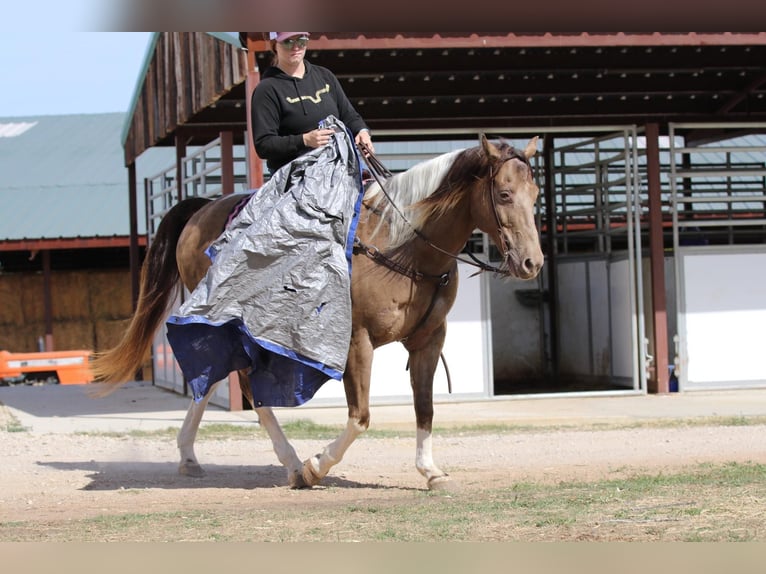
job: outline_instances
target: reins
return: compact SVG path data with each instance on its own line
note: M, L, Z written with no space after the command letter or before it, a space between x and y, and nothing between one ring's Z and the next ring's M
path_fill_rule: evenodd
M386 188L384 181L390 179L393 175L374 154L367 144L362 143L358 146L372 174L386 198L396 212L412 230L415 235L433 249L456 260L479 268L478 272L487 271L505 275L503 270L493 265L483 262L470 253L466 252L470 259L466 259L457 254L453 254L430 241L421 231L414 226L393 200ZM506 241L501 231L501 224L494 197L494 176L490 168L490 193L494 215L498 226L498 232L506 248ZM377 260L384 260L388 259L374 247ZM402 273L409 276L407 273Z

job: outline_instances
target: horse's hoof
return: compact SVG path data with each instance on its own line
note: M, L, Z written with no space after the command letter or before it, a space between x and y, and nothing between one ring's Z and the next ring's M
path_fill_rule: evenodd
M439 476L434 476L429 479L427 483L429 490L434 491L444 491L449 489L452 484L450 479L448 475L444 474Z
M316 457L305 460L303 466L301 475L307 489L316 485L320 482L321 478L317 469L314 464Z
M178 470L180 475L187 476L194 478L200 478L204 477L206 473L198 463L194 461L187 460L180 463Z
M288 471L288 485L290 489L306 489L311 488L311 485L306 483L301 470L296 471Z

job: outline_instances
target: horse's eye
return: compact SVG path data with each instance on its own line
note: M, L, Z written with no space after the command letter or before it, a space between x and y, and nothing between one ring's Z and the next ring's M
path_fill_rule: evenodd
M513 191L509 189L507 190L500 190L498 194L499 195L499 199L503 202L510 203L513 201Z

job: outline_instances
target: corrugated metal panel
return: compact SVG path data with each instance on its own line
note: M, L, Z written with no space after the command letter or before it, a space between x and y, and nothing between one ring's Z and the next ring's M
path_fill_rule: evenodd
M6 134L0 142L0 240L129 236L128 173L124 165L120 136L125 117L124 113L84 115L44 116L17 118L0 118L0 131ZM143 210L142 177L174 162L174 151L170 149L154 149L140 158L136 165L139 184L139 210ZM145 233L144 217L139 216L139 233ZM21 124L28 129L19 130Z

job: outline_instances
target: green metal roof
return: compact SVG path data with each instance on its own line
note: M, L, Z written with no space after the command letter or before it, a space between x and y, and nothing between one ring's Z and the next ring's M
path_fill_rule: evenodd
M123 150L120 137L126 113L107 113L106 114L62 115L0 118L0 236L0 240L79 238L129 236L128 172L123 161ZM137 161L137 180L141 190L144 176L156 173L174 163L174 149L150 149ZM139 234L145 234L143 194L139 192Z

